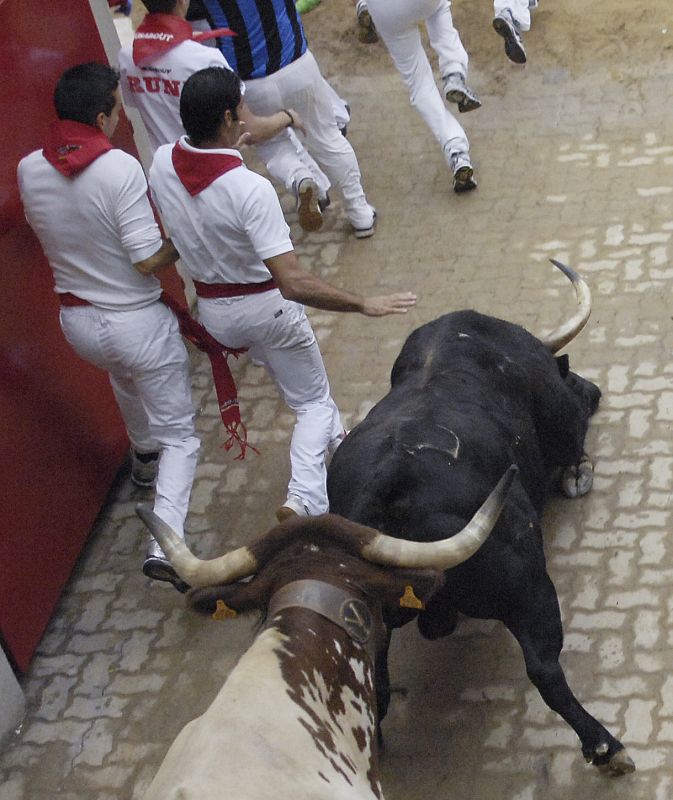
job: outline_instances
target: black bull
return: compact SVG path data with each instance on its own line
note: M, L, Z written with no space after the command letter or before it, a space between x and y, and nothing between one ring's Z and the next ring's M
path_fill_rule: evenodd
M454 630L457 612L473 617L500 619L517 639L524 654L527 673L548 706L561 715L578 735L584 757L604 771L619 775L635 769L622 744L583 708L570 689L558 660L564 638L556 590L546 570L540 519L550 482L563 467L582 478L583 447L589 419L597 407L601 393L597 386L568 370L567 359L554 359L552 343L544 343L516 325L471 311L446 314L411 333L392 369L390 391L351 432L336 452L327 474L330 511L397 537L427 541L446 538L461 529L508 466L515 463L520 471L494 532L474 557L446 574L445 585L419 616L419 627L424 636L435 639ZM380 715L385 714L389 696L387 669L383 667L378 673ZM565 269L574 284L583 281Z

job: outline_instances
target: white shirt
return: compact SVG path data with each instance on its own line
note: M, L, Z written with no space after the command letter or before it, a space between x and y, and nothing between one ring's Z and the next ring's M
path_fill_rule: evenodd
M185 82L195 71L212 66L230 69L228 62L218 49L194 41L184 41L148 65L138 67L132 60L132 43L125 45L119 52L120 81L124 102L138 110L146 127L153 151L163 144L174 142L184 134L179 111L179 97Z
M174 145L164 145L156 152L149 174L151 190L180 255L182 263L193 279L208 283L260 283L272 277L262 260L292 251L293 247L277 194L269 180L249 170L243 163L239 151L229 149L201 150L191 147L183 136L177 145L206 159L210 155L227 154L241 160L241 165L223 174L197 195L191 196L178 177L173 166L171 155Z
M157 300L161 293L159 281L155 277L142 275L132 264L150 258L161 247L162 239L147 194L147 184L139 161L121 150L113 149L100 156L74 178L65 177L45 159L40 149L29 154L18 164L18 182L27 220L37 236L54 274L56 292L69 292L98 306L109 309L132 310L143 307Z

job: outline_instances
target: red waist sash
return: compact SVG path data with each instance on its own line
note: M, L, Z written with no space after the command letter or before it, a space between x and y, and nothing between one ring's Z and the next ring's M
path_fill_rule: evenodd
M272 290L278 288L274 278L268 280L260 283L243 284L237 283L206 283L194 280L193 282L197 296L207 299L233 297L260 293Z
M61 305L67 307L86 306L93 305L88 301L80 298L73 294L68 292L64 293L59 293L58 296Z
M173 311L178 320L181 334L209 357L211 364L221 417L229 438L224 443L225 450L229 450L237 442L241 452L236 458L244 458L248 447L254 451L258 452L247 440L247 430L240 417L236 385L227 362L228 355L236 357L245 352L247 348L233 349L220 344L202 325L192 318L187 308L163 291L160 300ZM93 304L68 292L58 294L61 305L68 307L89 306ZM258 289L255 291L264 291L267 289Z

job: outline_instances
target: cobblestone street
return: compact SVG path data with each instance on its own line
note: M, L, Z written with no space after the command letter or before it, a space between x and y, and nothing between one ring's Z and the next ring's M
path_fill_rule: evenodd
M454 0L454 19L471 58L469 79L484 107L459 117L468 134L479 189L456 196L439 149L413 108L384 46L359 44L350 2L325 0L304 18L309 42L323 72L352 107L348 135L359 157L365 188L379 215L374 238L355 240L335 196L322 231L305 235L297 225L292 198L281 197L303 265L335 284L367 293L413 289L420 299L409 315L377 319L309 310L345 425L351 429L386 391L392 362L411 330L451 309L472 308L521 324L536 335L551 329L574 310L574 292L547 259L557 258L581 272L593 291L593 314L586 329L569 348L572 369L597 383L604 394L586 443L595 465L594 489L582 499L552 498L545 517L547 566L558 591L566 636L561 662L576 697L627 747L638 771L614 780L585 765L575 733L546 707L527 678L520 648L500 623L462 619L451 638L425 642L413 624L396 633L391 653L392 704L384 724L383 783L386 800L669 800L673 795L673 542L670 530L673 483L673 260L673 16L670 0L541 1L525 39L529 62L524 69L509 63L491 26L492 4ZM22 685L29 705L25 721L0 754L0 800L140 800L177 731L209 705L229 671L251 641L255 619L213 622L190 613L178 592L145 579L140 570L148 537L133 507L152 496L134 487L124 471L111 494ZM293 419L263 371L243 359L234 365L249 440L262 452L238 462L221 448L223 434L208 362L194 354L194 395L202 446L186 536L197 555L211 556L245 543L274 524L274 510L284 499L289 470L288 444Z

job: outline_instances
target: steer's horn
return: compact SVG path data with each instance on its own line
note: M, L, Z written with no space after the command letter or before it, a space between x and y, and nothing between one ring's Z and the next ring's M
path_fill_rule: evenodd
M480 547L489 535L496 523L506 500L509 489L518 471L516 466L512 464L467 525L457 534L441 541L420 543L392 537L379 533L361 551L362 556L368 560L377 564L410 568L421 568L448 569L456 566L471 557Z
M135 508L137 513L161 547L180 578L192 587L203 587L215 584L226 584L254 574L258 568L258 561L247 547L242 547L216 558L203 561L192 554L181 537L146 505L140 504Z
M577 336L587 323L591 312L591 293L589 287L579 274L558 260L550 259L551 263L564 273L573 284L578 302L578 309L574 315L557 329L541 339L542 343L554 354L564 347Z

